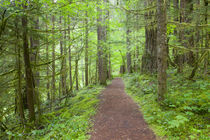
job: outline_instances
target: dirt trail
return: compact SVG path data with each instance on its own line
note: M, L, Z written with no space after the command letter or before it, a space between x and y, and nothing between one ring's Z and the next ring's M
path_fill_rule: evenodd
M138 108L137 104L135 104L133 100L127 95L126 94L124 90L124 84L121 78L117 78L113 80L112 84L107 87L102 93L100 98L101 100L99 107L99 109L95 117L94 125L93 130L94 128L94 132L91 133L91 137L90 140L154 140L156 139L154 133L150 130L145 122L141 113Z

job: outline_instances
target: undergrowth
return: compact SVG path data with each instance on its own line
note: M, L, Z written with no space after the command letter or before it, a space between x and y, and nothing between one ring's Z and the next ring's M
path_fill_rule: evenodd
M129 95L135 100L135 102L141 106L141 110L144 115L144 118L156 134L163 139L176 140L194 139L195 140L205 140L210 139L209 136L210 120L209 116L210 96L210 85L209 78L204 79L198 78L194 81L187 80L181 75L176 75L172 73L168 78L168 93L165 100L161 106L157 103L157 81L155 76L143 75L138 74L124 75L124 77L126 84L126 90Z
M67 101L63 100L60 104L60 108L50 112L51 113L44 114L42 115L41 122L42 126L40 129L36 129L26 133L24 128L20 129L19 127L18 131L10 131L6 132L9 137L7 138L12 139L27 139L38 140L36 139L43 140L48 140L52 139L57 140L84 140L89 139L90 136L87 134L91 131L90 129L92 125L91 121L91 117L96 113L97 106L99 102L98 97L100 91L104 88L100 87L88 87L76 93L74 97L70 97Z

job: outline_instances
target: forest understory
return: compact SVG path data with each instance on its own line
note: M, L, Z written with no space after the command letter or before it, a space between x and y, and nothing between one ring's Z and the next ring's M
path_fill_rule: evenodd
M38 139L45 140L55 139L62 140L138 140L142 139L185 140L210 140L210 68L209 45L210 41L209 0L0 0L0 140ZM117 121L116 117L122 118Z
M201 140L205 140L209 139L209 126L210 122L209 113L209 104L210 82L209 77L203 77L203 75L198 75L195 80L188 80L186 75L178 74L172 69L168 71L168 93L166 98L160 105L157 101L157 90L155 87L157 86L156 77L155 75L141 75L136 73L132 74L127 74L123 76L124 80L126 83L126 91L140 107L141 112L144 116L145 121L148 123L151 128L160 139L179 140L190 139Z

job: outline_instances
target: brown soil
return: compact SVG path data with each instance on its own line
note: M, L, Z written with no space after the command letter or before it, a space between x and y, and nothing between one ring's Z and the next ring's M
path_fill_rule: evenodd
M145 122L137 104L135 104L133 100L127 95L126 94L124 90L124 84L121 78L117 78L115 79L114 79L111 85L107 86L107 87L102 93L100 98L101 100L97 114L95 115L94 128L93 126L94 131L91 133L91 137L90 140L155 140L156 138L153 132L150 130Z

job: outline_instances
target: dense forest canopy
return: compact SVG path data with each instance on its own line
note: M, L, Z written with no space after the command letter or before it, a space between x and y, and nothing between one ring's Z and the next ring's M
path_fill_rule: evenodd
M155 79L146 86L153 88L155 100L161 108L165 109L167 105L173 108L173 104L169 101L175 93L175 89L180 88L181 92L181 85L188 87L190 85L184 85L186 81L196 85L196 81L200 81L199 88L203 86L202 91L195 90L197 93L190 95L190 101L184 101L181 106L185 104L188 108L183 109L181 112L189 111L202 118L202 129L209 128L209 66L209 40L210 36L209 19L209 0L1 0L0 3L0 139L23 138L36 138L35 130L39 130L46 129L46 126L50 124L50 113L64 108L67 106L74 110L74 101L80 102L78 91L88 90L87 95L93 99L97 98L91 92L98 93L99 90L93 88L99 85L107 85L112 78L126 74L127 79L136 83L132 85L137 87L139 78L133 79L128 77L128 75L149 75ZM145 81L144 85L149 80L140 76L141 81ZM77 139L77 136L70 136L71 137L62 139ZM173 87L177 84L180 83L180 87ZM43 134L49 133L47 129ZM205 135L209 132L205 130ZM196 132L200 137L200 132Z

